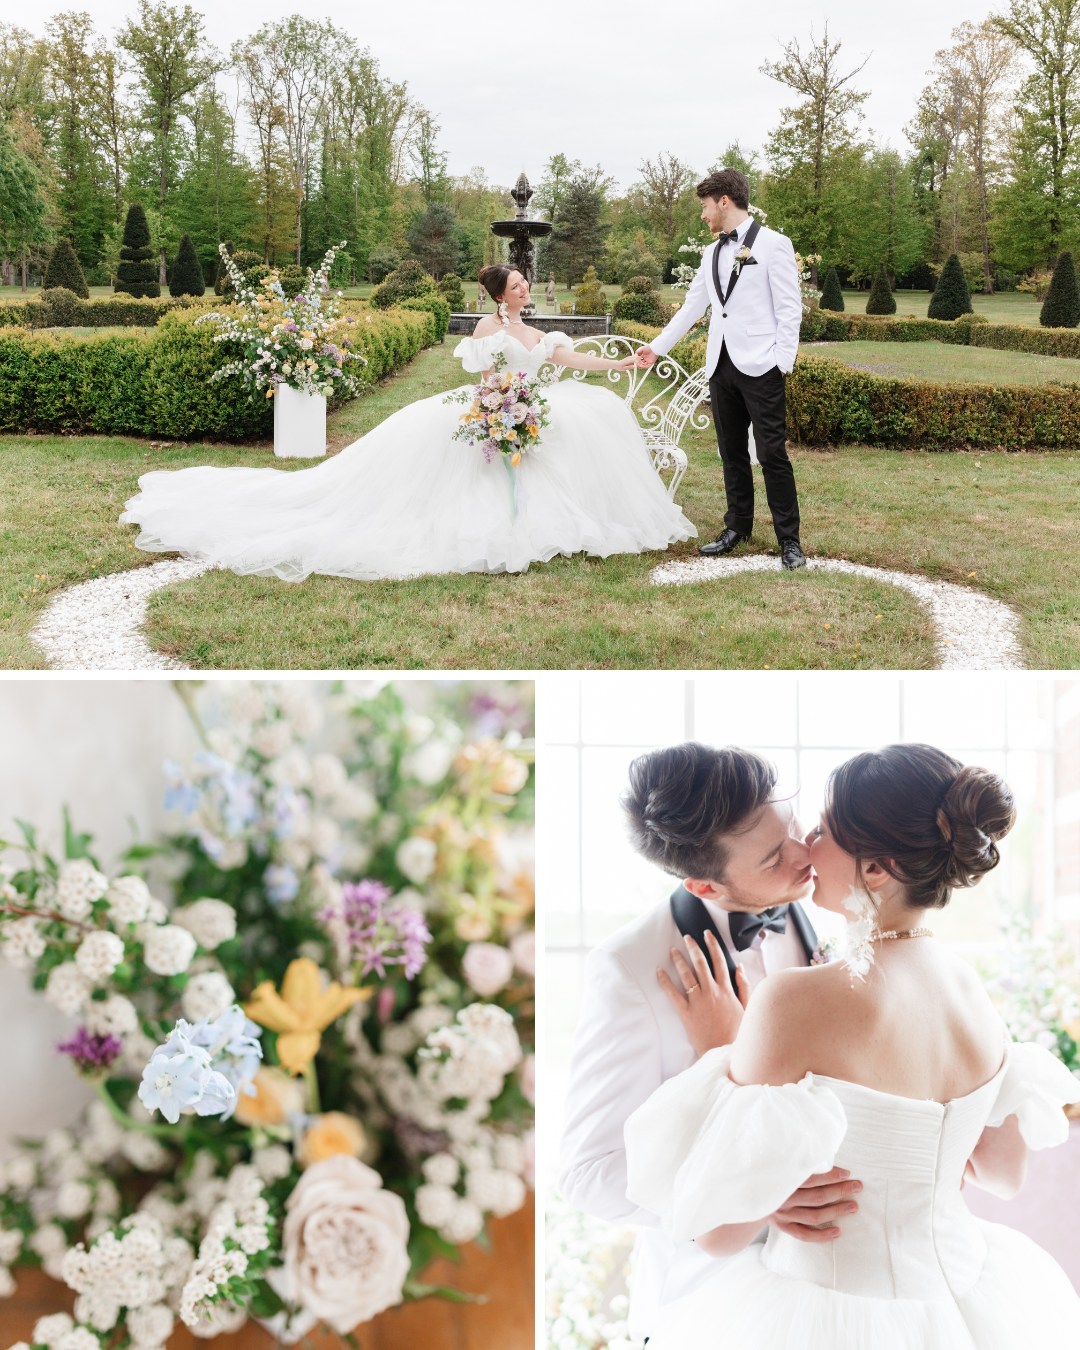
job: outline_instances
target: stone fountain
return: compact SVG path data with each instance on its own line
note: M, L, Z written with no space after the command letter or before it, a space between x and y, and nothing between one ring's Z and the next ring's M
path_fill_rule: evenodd
M509 259L510 265L520 272L532 286L535 279L533 239L547 236L553 227L549 222L530 218L527 213L528 204L534 193L523 171L510 194L517 207L516 216L511 220L494 221L491 225L491 231L497 236L510 238ZM527 319L535 316L535 307L531 301L522 314Z

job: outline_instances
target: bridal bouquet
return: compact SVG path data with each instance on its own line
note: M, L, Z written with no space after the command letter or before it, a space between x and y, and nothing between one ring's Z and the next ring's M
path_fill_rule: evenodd
M511 697L490 695L422 717L390 685L369 693L340 689L325 705L293 684L232 686L226 717L208 730L200 696L179 685L205 746L190 762L166 765L167 799L182 823L165 843L133 846L116 867L102 868L89 839L66 822L61 857L44 849L32 824L22 824L21 859L0 871L0 956L28 973L46 1001L74 1019L59 1048L97 1093L80 1124L28 1142L0 1168L0 1296L13 1292L10 1266L38 1263L77 1292L74 1311L40 1318L32 1342L49 1350L159 1350L179 1320L206 1338L261 1318L288 1344L321 1322L343 1336L401 1300L442 1293L420 1281L429 1260L481 1235L487 1219L519 1209L532 1182L533 972L529 707ZM163 864L172 878L169 906L153 876Z
M237 374L254 390L265 390L265 398L272 398L280 385L330 397L339 392L355 393L360 385L359 375L348 367L367 362L344 331L353 320L341 317L338 304L342 293L327 295L328 277L337 252L345 242L327 252L317 272L309 268L306 288L294 298L286 297L276 268L255 287L249 286L223 243L218 250L234 286L241 315L213 313L199 317L195 323L213 322L219 327L213 341L238 343L243 349L243 356L218 369L211 378L217 381Z
M537 447L542 429L549 424L549 404L542 392L544 381L506 370L504 357L497 354L491 376L473 388L454 391L443 401L469 404L454 434L454 439L479 447L489 463L499 454L509 466L518 466L524 454Z

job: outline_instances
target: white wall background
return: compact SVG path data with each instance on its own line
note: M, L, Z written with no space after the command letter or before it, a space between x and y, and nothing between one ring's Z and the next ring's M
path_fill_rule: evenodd
M0 837L9 842L20 838L15 817L38 826L40 842L56 852L62 843L62 808L68 805L75 826L94 835L98 857L107 870L133 838L150 839L166 827L162 762L169 757L185 759L199 744L180 701L167 680L4 681L0 685L0 743L4 748L4 772L0 777ZM0 1082L0 1158L10 1153L13 1139L72 1121L90 1094L54 1047L71 1028L71 1022L31 991L26 974L0 961Z

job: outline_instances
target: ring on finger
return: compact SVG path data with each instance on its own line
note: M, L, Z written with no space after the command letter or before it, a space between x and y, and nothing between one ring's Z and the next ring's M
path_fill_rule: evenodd
M700 990L700 984L695 984L688 987L686 991L687 995Z

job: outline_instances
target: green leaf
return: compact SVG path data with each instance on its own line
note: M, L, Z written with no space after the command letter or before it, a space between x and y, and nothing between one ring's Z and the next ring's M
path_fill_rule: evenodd
M473 1293L444 1286L426 1284L412 1280L407 1280L404 1287L405 1298L416 1300L431 1297L439 1297L458 1304L482 1304L488 1301L487 1295Z
M63 809L64 839L65 856L68 860L85 859L94 862L89 846L92 840L92 835L75 831L72 825L69 810L66 805Z
M23 836L28 849L37 852L37 836L35 827L20 819L16 818L15 822Z

